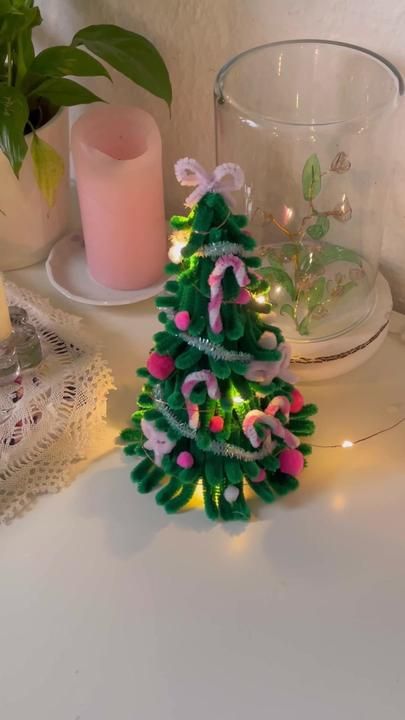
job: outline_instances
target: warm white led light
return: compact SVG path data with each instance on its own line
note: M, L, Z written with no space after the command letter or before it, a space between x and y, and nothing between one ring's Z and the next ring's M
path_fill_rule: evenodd
M242 404L244 402L242 397L238 395L233 398L234 405L235 404Z
M169 252L169 254L168 252L169 258L173 263L178 264L181 262L182 258L181 252L184 247L185 247L186 243L176 242L170 247Z
M342 448L349 448L353 447L354 443L350 440L345 439L341 444Z
M266 302L266 297L264 295L260 295L256 297L256 301L260 304L265 304Z

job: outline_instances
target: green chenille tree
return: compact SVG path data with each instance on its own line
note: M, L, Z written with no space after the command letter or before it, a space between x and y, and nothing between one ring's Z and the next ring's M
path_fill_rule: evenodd
M165 293L155 300L163 329L154 335L154 347L145 366L137 374L145 380L130 427L122 432L126 454L142 457L131 474L141 494L157 488L156 500L170 514L187 505L200 484L206 512L210 519L247 520L251 514L244 493L248 486L267 503L297 488L296 475L304 468L304 459L311 451L310 445L299 440L313 433L314 425L310 417L317 411L313 404L305 405L301 393L292 386L293 376L289 369L290 353L279 329L269 322L270 305L265 302L269 284L256 272L262 262L252 253L256 243L244 229L247 223L246 216L232 214L223 196L217 192L206 192L187 217L174 216L170 222L174 230Z

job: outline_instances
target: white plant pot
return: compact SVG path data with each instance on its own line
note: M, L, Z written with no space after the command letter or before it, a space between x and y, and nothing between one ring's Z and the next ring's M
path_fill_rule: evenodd
M28 151L21 170L19 179L16 178L5 155L0 152L0 210L0 270L9 270L25 267L45 259L54 243L66 230L69 218L70 202L69 179L69 142L68 109L62 108L51 120L37 131L37 135L52 146L62 156L65 166L65 172L58 188L54 206L49 208L38 187L34 174L30 151ZM32 139L32 134L25 137L30 148Z

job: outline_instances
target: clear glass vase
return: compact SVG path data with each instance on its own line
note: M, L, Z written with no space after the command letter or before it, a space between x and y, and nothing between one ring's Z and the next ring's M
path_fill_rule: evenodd
M270 298L286 337L296 342L331 338L351 329L369 314L375 302L374 288L380 256L385 218L384 210L392 172L391 160L395 136L395 110L403 90L403 80L397 69L385 59L365 49L343 43L315 40L298 40L268 44L248 51L234 58L220 70L215 83L216 143L217 162L237 162L245 171L245 187L239 210L249 216L251 232L262 246L263 270L271 284Z

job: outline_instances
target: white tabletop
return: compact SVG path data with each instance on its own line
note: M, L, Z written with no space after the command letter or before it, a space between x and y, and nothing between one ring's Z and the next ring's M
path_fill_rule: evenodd
M0 529L0 718L6 720L241 720L255 716L280 720L403 720L405 716L405 476L405 424L390 433L348 450L315 450L298 492L271 506L255 503L255 519L249 524L213 524L198 510L168 517L155 503L152 495L140 496L128 478L133 461L112 447L61 494L40 498L31 512ZM405 415L404 343L392 333L377 356L362 368L332 382L303 387L306 398L319 404L317 443L328 443L367 434ZM134 408L138 383L134 370L144 359L158 325L152 301L125 308L91 308L69 302L50 288L42 267L9 274L15 281L49 296L56 306L84 316L103 342L118 388L109 401L109 424L119 432ZM394 330L405 326L403 316L394 317Z

